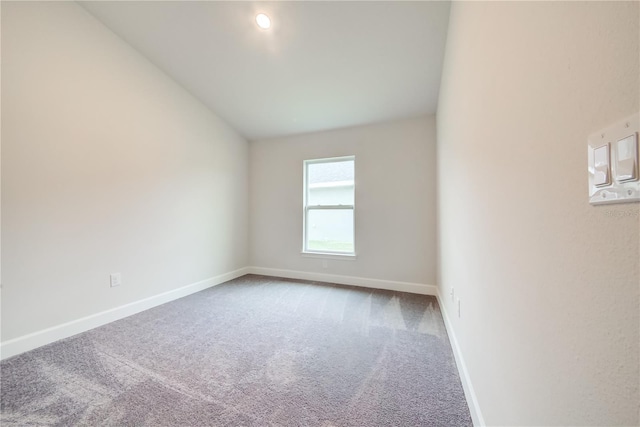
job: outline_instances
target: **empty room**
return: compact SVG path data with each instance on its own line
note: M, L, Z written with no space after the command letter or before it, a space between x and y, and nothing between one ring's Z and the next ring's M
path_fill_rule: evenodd
M1 426L640 426L640 180L638 136L640 125L640 1L507 2L493 1L1 1L1 118L0 422Z

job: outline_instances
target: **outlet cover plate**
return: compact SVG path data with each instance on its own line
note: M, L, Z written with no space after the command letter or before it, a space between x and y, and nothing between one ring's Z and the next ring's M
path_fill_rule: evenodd
M110 286L112 287L116 287L121 285L122 278L121 277L121 273L112 273L110 276Z

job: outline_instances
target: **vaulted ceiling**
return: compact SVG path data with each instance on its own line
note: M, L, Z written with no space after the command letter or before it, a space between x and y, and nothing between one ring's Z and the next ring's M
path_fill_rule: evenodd
M88 11L199 99L246 138L251 140L358 125L435 113L445 45L449 10L449 2L344 2L334 1L304 2L110 1L80 2ZM266 13L272 20L271 28L263 31L254 23L257 13Z

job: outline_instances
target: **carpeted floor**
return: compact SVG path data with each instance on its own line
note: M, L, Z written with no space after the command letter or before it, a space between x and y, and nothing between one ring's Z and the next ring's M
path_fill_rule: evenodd
M6 360L1 363L1 426L48 425L183 426L472 426L471 419L437 302L434 297L249 275L73 337Z

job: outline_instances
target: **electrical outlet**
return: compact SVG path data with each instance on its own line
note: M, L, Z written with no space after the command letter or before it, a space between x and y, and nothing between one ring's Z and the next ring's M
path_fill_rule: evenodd
M121 273L112 273L110 276L110 286L112 287L116 287L121 285L122 278L121 277Z
M452 286L450 293L451 301L453 302L455 301L454 297L455 293L454 295L454 289Z
M460 319L461 315L461 305L460 298L458 298L457 301L457 308L458 316Z

